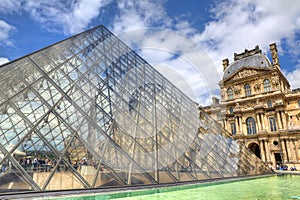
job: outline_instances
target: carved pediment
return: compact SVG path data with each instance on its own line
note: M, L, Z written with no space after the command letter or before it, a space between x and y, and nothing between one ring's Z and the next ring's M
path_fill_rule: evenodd
M256 103L257 102L245 102L247 103L243 104L242 108L244 109L248 109L251 108L251 109L255 107Z
M254 69L244 69L240 71L235 74L232 79L234 80L246 77L252 75L258 74L258 70Z

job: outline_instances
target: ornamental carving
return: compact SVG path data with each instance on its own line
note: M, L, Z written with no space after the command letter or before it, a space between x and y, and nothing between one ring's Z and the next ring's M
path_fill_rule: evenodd
M254 74L257 74L257 71L256 70L246 69L248 70L243 70L239 72L234 76L233 80L246 77Z
M239 103L236 103L235 108L236 112L238 109L239 111L241 107L240 107Z
M241 92L241 88L238 86L234 86L233 89L235 95L239 95Z
M271 80L272 85L277 88L279 85L279 79L276 75L275 77L272 77Z
M300 113L299 113L296 115L297 119L298 121L300 117Z
M268 111L270 112L266 112L265 115L269 117L270 116L275 116L275 112L273 111Z
M261 87L261 83L258 81L256 82L255 82L254 86L254 90L257 91L259 91Z
M225 94L226 92L224 88L222 88L221 91L221 98L224 99L225 98Z
M254 102L248 102L243 105L243 109L254 108L254 106L257 104Z

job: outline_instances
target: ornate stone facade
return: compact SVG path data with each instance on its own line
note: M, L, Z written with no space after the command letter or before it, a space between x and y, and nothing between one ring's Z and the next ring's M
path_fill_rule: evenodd
M272 62L267 58L257 46L252 50L245 50L245 52L238 54L234 53L234 62L230 64L228 59L223 60L224 75L219 84L221 93L221 99L220 101L214 97L212 105L202 108L214 118L239 141L243 143L263 161L270 165L274 166L277 164L285 164L290 167L295 165L300 170L300 89L291 90L289 82L280 70L280 65L276 45L274 42L270 47Z

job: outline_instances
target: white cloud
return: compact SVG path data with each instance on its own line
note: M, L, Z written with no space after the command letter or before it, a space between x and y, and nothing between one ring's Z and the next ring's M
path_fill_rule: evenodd
M118 33L126 31L133 30L140 28L151 27L151 26L160 27L165 27L171 25L171 20L168 16L163 5L164 1L154 0L155 1L147 0L140 1L132 0L122 0L118 1L118 5L119 13L115 18L113 25L114 32Z
M2 57L0 57L0 65L4 64L8 62L10 61L6 58Z
M22 1L20 0L1 0L0 9L0 13L9 13L18 12L21 7L21 5Z
M283 49L281 45L282 41L288 39L293 41L289 43L289 48L297 48L294 45L295 35L300 29L300 1L294 1L290 0L286 1L275 0L271 3L266 0L244 0L246 1L228 0L215 5L217 6L211 10L214 17L214 19L206 24L204 32L199 35L195 35L195 39L205 48L215 61L220 61L225 58L232 60L233 52L241 52L246 48L252 49L258 44L265 51L269 49L269 44L276 41L281 54ZM221 64L219 68L221 72Z
M99 16L102 8L113 0L72 0L68 1L60 0L38 0L40 1L32 0L2 0L0 6L0 13L8 14L12 14L14 12L18 12L20 15L24 12L28 13L32 18L32 19L40 24L42 28L52 32L62 32L67 35L77 33L84 30L90 23L94 19Z
M299 88L300 88L300 65L298 65L295 70L292 71L287 73L287 72L284 73L289 81L291 85L292 89Z
M10 39L10 37L9 39L11 33L16 30L15 28L4 21L0 20L0 46L2 45L6 45L10 46L12 45L12 41Z
M137 52L173 83L191 98L201 103L207 103L206 100L208 96L213 94L218 87L218 83L220 79L220 75L216 69L212 61L205 51L198 46L194 41L184 35L170 29L144 28L121 33L121 38L127 40L132 46L140 48ZM178 76L179 73L182 76Z
M195 29L189 26L188 22L183 20L176 23L168 17L166 10L162 7L162 3L158 1L130 1L122 1L118 2L119 13L115 18L113 26L113 30L121 39L134 48L138 48L139 54L179 88L191 97L203 103L212 90L215 90L220 77L208 55L194 42L184 35L195 34ZM208 74L219 77L213 81L207 81L204 77L210 77ZM180 29L180 32L168 29L168 27L178 29ZM154 25L161 28L149 28Z
M37 1L33 0L29 0L24 2L24 9L31 15L33 19L41 24L43 28L50 31L59 32L63 31L66 34L74 34L84 30L89 24L92 20L99 16L102 7L110 3L110 0L74 0L65 2L61 0L45 0Z

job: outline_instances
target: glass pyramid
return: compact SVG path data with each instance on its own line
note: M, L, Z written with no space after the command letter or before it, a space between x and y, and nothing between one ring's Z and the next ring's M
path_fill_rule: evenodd
M259 159L241 144L231 139L228 133L224 130L192 101L144 60L103 26L99 26L9 63L0 67L0 165L1 169L0 180L0 193L21 190L29 190L34 191L91 188L145 184L154 184L191 181L261 174L270 172Z

